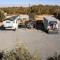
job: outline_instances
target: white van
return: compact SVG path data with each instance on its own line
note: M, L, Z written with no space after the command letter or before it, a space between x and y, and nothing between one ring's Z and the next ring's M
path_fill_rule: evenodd
M47 32L57 31L58 33L59 29L59 23L58 19L55 18L51 16L45 16L43 22L44 26L44 30Z
M18 24L19 16L13 16L8 18L3 21L3 27L6 29L11 29L15 31L18 27Z

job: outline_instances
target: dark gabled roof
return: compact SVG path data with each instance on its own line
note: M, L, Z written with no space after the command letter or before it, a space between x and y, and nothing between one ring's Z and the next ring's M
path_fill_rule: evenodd
M14 16L10 17L4 20L11 20L11 21L15 20L18 16Z

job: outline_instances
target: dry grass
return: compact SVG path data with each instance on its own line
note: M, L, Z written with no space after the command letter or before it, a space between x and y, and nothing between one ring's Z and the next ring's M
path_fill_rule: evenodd
M44 16L48 16L48 15L35 15L34 19L35 17L35 20L43 20L43 18ZM53 16L54 15L50 15L49 16Z

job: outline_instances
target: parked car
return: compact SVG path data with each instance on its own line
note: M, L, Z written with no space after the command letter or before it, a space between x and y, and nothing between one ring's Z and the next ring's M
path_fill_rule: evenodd
M6 29L11 29L15 31L17 28L18 30L18 24L19 16L14 16L10 17L4 20L3 23L3 27Z
M59 29L59 21L55 18L51 16L45 16L43 21L44 27L44 29L46 32L50 32L57 31L58 33Z

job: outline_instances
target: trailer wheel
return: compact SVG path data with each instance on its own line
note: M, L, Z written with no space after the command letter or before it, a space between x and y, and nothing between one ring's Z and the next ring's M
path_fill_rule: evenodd
M46 30L46 33L49 33L49 30Z
M46 33L49 33L49 30L45 30Z

